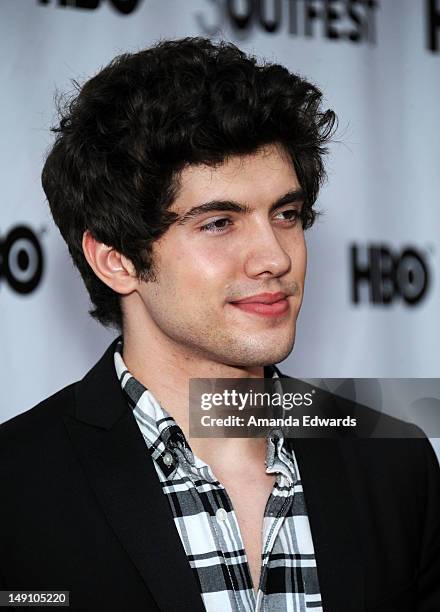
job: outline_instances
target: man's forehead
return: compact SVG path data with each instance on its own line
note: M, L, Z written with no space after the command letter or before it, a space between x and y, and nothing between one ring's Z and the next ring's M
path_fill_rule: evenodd
M234 155L215 165L199 164L186 166L181 172L178 181L179 185L172 209L181 213L193 205L206 200L232 200L251 203L257 201L275 200L289 191L293 191L300 188L294 166L286 151L279 145L269 145L254 153L243 155Z

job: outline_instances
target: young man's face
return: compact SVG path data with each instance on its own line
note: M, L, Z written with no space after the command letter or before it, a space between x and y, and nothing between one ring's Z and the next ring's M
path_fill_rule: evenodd
M157 280L150 282L141 282L139 290L148 316L157 332L178 343L190 356L195 354L218 363L239 366L256 366L279 362L289 354L294 344L296 320L302 303L306 266L306 245L299 215L302 202L301 189L293 166L282 147L272 145L254 154L234 157L214 168L203 165L187 167L181 174L181 188L171 209L179 214L179 218L154 245L153 252ZM245 298L251 298L250 304L236 303Z

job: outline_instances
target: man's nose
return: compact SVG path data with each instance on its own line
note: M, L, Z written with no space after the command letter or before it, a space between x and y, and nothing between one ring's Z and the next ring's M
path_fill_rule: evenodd
M278 277L288 272L291 267L291 258L285 250L280 242L279 238L271 225L264 224L253 231L250 237L245 262L245 272L249 277L272 276Z

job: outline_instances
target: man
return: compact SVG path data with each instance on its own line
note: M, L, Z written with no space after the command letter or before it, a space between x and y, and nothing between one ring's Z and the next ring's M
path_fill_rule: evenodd
M189 438L188 381L192 378L262 378L282 375L272 366L290 354L303 295L306 264L304 230L311 226L316 213L313 208L324 173L322 156L336 120L333 111L322 111L319 89L277 64L259 65L232 45L195 38L164 42L137 54L120 56L84 85L65 111L43 173L43 185L55 220L90 293L94 318L123 332L86 377L2 426L0 433L2 493L0 574L3 589L70 590L70 607L75 610L295 611L358 612L364 610L429 611L440 610L439 535L440 490L437 461L427 440L291 440L275 434L264 438Z

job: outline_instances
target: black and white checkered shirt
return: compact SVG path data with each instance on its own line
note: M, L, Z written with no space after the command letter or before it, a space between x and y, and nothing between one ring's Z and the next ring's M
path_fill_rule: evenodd
M193 454L181 429L150 392L129 373L122 360L122 339L117 345L114 356L117 376L130 404L151 456L164 493L168 499L176 527L197 582L207 612L304 612L310 610L322 612L322 606L314 550L298 467L293 450L279 431L267 438L266 473L278 475L266 506L262 529L263 543L261 558L261 577L257 594L255 594L237 519L228 494L208 465Z

